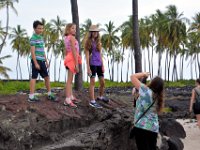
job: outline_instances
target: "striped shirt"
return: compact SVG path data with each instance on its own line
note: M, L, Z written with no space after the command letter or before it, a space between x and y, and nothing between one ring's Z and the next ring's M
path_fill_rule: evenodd
M45 61L45 57L43 56L45 56L44 45L44 41L42 36L37 34L33 34L30 40L30 45L35 47L35 52L36 60L38 60Z

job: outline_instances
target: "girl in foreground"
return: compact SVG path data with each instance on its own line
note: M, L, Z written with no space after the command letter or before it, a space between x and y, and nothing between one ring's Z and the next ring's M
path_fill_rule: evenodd
M136 102L136 108L134 118L134 122L136 122L145 111L149 108L149 109L145 114L135 125L136 130L135 134L136 144L138 148L138 150L156 150L157 137L159 130L158 114L160 113L163 106L163 96L164 82L160 77L156 77L152 79L148 86L147 86L140 82L140 79L147 77L150 75L147 71L142 73L138 73L131 75L131 81L132 83L139 92L139 96ZM153 104L152 106L150 105Z

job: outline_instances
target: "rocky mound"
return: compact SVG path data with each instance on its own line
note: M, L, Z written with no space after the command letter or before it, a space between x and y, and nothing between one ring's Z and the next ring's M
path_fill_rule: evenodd
M80 92L76 92L76 97L81 98L82 102L79 104L77 109L73 109L65 106L63 106L64 95L63 90L59 90L55 91L60 102L54 102L48 101L45 95L40 97L41 101L37 103L31 103L27 102L27 95L18 94L6 96L0 96L0 120L1 118L0 127L0 150L27 150L31 149L36 150L59 150L63 149L68 150L84 150L88 149L97 150L135 150L136 148L134 140L128 139L128 134L131 123L133 119L132 110L132 102L130 95L131 87L124 90L107 89L108 96L111 100L109 104L100 102L104 108L102 109L94 109L88 105L89 100L87 91ZM161 130L162 142L159 149L169 149L170 145L178 145L169 141L178 141L181 138L185 137L184 129L179 126L175 121L168 125L169 121L163 121L167 118L172 118L167 114L161 119ZM177 126L180 129L177 134L174 134ZM171 128L172 125L176 128ZM178 140L172 140L175 138ZM183 148L183 146L178 147ZM111 92L114 91L114 94Z

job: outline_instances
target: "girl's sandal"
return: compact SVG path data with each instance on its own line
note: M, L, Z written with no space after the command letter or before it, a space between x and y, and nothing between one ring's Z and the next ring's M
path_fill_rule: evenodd
M77 108L77 104L76 106L72 101L69 103L68 103L64 101L63 105L66 106L68 106L72 108Z
M73 103L77 104L81 102L81 100L76 98L77 97L72 96L72 99L71 99Z

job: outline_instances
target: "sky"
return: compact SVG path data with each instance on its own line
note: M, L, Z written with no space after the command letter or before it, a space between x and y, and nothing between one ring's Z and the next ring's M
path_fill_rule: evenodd
M49 21L52 19L56 19L56 16L59 16L62 20L66 20L68 24L72 21L71 14L71 9L70 0L19 0L19 3L13 3L18 12L17 16L12 10L10 13L10 26L15 27L19 24L23 28L27 30L29 36L33 33L32 24L34 20L40 20L41 18L45 18L45 20ZM121 24L128 19L132 12L132 0L77 0L78 4L79 14L79 20L80 24L84 22L88 18L92 20L93 24L99 23L103 26L109 22L109 21L113 21L115 26L117 27ZM194 15L198 12L200 12L200 4L199 0L189 0L191 1L185 0L138 0L138 12L139 18L153 14L158 8L162 11L166 11L166 6L171 5L176 5L179 13L183 13L185 18L186 17L191 20ZM9 67L13 70L15 70L15 65L11 65L16 63L14 58L4 61L4 65ZM5 26L6 20L6 13L5 9L0 10L0 19L2 22L2 26ZM8 43L6 47L2 50L1 56L12 53L12 50ZM15 78L15 72L10 72L9 74L11 78ZM23 67L26 68L26 66Z

